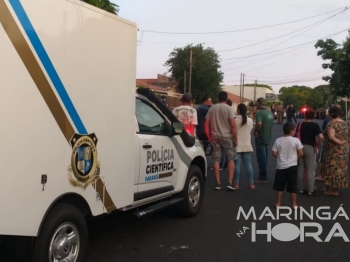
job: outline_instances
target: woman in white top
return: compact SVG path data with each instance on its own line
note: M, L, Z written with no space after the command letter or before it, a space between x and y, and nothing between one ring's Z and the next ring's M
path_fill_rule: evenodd
M237 116L235 119L237 130L237 138L238 144L236 148L237 156L235 161L234 182L234 188L239 189L240 170L241 158L243 161L243 163L246 169L247 174L250 185L250 189L255 189L254 181L253 177L253 170L251 162L251 154L253 150L251 143L251 132L253 128L253 120L247 116L247 108L245 104L239 104L237 108Z

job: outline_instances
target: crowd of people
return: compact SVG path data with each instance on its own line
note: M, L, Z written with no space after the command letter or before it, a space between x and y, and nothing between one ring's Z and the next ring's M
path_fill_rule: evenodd
M338 106L332 106L329 110L329 116L325 119L321 130L320 126L313 121L316 112L311 108L307 108L304 114L304 121L297 123L295 116L295 108L290 104L285 110L281 105L268 107L265 98L258 98L256 102L255 124L247 114L247 106L242 103L238 105L235 112L226 92L222 91L218 94L218 103L213 105L211 98L206 96L196 110L190 106L193 97L189 94L183 95L182 106L176 108L172 111L184 125L188 132L202 141L205 151L210 144L212 148L212 167L216 183L215 190L222 190L220 170L227 169L228 178L227 189L233 191L239 189L240 185L241 162L245 167L250 189L255 189L255 183L267 184L270 178L267 171L268 160L270 154L277 159L276 171L272 188L277 191L276 207L281 205L282 194L285 190L290 193L293 207L298 208L296 197L297 193L313 196L317 190L315 186L315 180L324 182L324 188L320 191L329 196L339 196L339 189L348 188L348 159L349 155L348 132L348 126L340 117L342 109ZM281 116L285 111L287 115L287 122L283 126L283 137L277 138L271 149L270 147L275 116L277 113L277 124L283 121ZM253 151L251 140L252 132L255 138L255 149L259 170L257 177L254 181L254 175L251 158ZM319 174L315 175L317 165Z
M284 119L286 119L286 122L292 123L294 119L295 124L298 121L296 120L297 116L301 116L301 113L297 111L293 104L289 104L285 106L285 108L284 109L283 103L278 103L278 106L274 101L270 106L270 110L272 113L275 119L275 123L278 124L283 124Z

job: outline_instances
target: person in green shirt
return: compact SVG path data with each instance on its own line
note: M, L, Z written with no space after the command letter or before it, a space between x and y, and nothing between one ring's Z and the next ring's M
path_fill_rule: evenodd
M271 137L272 133L274 119L273 115L267 108L266 100L263 98L258 98L256 104L258 111L256 115L256 123L254 131L256 151L259 168L259 176L256 182L261 183L267 183L267 175L268 153L268 147L271 141Z

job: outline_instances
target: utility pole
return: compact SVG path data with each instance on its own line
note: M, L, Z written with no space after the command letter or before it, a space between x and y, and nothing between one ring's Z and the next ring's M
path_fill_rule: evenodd
M243 79L242 92L242 98L241 103L243 103L244 93L244 84L245 78L245 74L243 74Z
M187 80L186 75L186 71L184 71L184 95L186 92L186 84Z
M346 114L345 115L346 121L345 121L347 125L348 121L348 110L347 109L348 97L346 97L345 108Z
M190 76L189 83L189 92L191 95L191 89L192 75L192 65L193 67L192 62L192 48L190 51L190 74L189 78Z
M242 74L241 72L240 79L240 104L242 101Z
M255 80L254 85L254 104L256 101L256 92L257 84L257 80Z

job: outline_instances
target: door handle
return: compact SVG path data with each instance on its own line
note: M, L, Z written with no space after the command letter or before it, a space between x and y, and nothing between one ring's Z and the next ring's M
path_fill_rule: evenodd
M152 145L145 144L147 145L143 145L143 148L147 149L152 148Z

